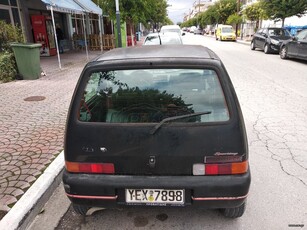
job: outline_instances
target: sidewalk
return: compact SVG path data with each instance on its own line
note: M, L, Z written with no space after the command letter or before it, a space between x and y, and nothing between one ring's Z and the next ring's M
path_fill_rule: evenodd
M0 116L0 219L2 219L6 214L15 204L44 171L48 166L63 149L63 141L66 117L72 94L80 74L84 66L87 62L85 51L79 52L61 53L62 69L59 70L57 56L41 58L41 67L46 75L36 80L31 80L17 81L0 84L0 107L1 111ZM96 57L102 51L89 51L89 59Z

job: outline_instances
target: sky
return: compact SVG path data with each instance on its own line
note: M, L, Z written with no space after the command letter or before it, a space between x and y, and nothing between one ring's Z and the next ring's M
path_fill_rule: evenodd
M172 5L167 8L169 18L173 21L174 24L177 24L177 22L183 22L184 13L188 13L189 11L189 9L191 9L195 0L168 0L168 4L170 5Z
M183 18L185 13L188 13L191 8L192 10L193 3L199 0L169 0L167 1L170 6L167 9L168 15L174 24L177 24L177 22L183 22ZM286 18L285 25L297 25L295 26L307 25L307 15L301 18L296 17L292 17L287 19ZM272 21L267 23L271 23L272 25Z

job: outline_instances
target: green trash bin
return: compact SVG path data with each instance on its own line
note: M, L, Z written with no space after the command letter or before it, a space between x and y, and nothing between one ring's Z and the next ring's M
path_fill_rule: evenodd
M10 44L13 50L15 57L18 69L18 73L22 75L24 80L33 80L38 79L41 73L40 62L40 50L41 44L25 43L12 43Z

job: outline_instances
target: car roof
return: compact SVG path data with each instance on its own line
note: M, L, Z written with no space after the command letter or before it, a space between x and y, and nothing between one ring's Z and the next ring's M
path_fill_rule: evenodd
M105 53L99 56L92 61L111 61L116 60L139 59L147 59L162 58L160 59L167 58L178 58L180 59L184 58L188 60L191 59L211 59L220 60L218 56L214 52L208 48L200 45L185 45L182 44L178 45L157 45L143 46L123 48L116 48Z
M177 25L165 25L160 28L162 29L167 29L174 28L179 29L181 28Z

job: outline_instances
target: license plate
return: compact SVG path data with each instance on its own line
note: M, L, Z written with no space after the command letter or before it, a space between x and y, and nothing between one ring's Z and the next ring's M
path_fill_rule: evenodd
M168 204L179 205L183 205L184 203L184 190L176 190L156 189L126 189L125 194L127 203L141 203L151 205L163 205Z

